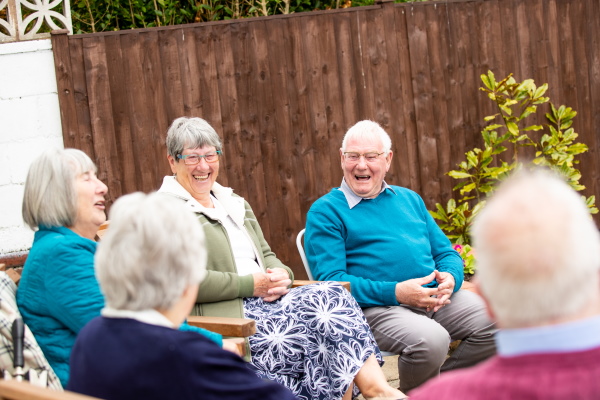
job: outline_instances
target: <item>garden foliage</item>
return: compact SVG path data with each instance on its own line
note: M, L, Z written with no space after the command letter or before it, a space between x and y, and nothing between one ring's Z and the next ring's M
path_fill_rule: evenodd
M548 88L547 83L537 87L531 78L518 83L511 75L497 82L494 75L490 70L486 75L481 75L484 86L480 88L497 105L498 113L484 118L487 124L481 133L484 144L483 149L475 148L465 153L466 159L459 164L457 169L451 171L447 174L460 182L452 189L460 195L455 199L450 199L445 207L438 203L435 211L429 211L453 243L460 246L461 254L465 263L465 273L472 274L475 269L475 258L470 250L470 227L474 218L485 204L486 199L494 190L500 181L507 177L513 170L533 166L546 166L560 173L575 190L580 191L585 188L579 181L581 177L580 171L575 168L578 163L576 156L589 150L585 144L576 142L578 135L572 126L573 120L577 113L569 107L563 105L556 107L551 102L549 112L545 114L548 123L544 125L526 125L526 119L537 112L539 106L549 102L549 98L544 96ZM599 212L595 205L595 196L590 196L584 199L592 214ZM533 153L526 148L533 148Z
M182 24L262 16L352 7L357 6L373 5L374 0L180 0L72 0L71 6L73 27L74 33L89 33ZM396 0L396 2L407 2L410 0Z

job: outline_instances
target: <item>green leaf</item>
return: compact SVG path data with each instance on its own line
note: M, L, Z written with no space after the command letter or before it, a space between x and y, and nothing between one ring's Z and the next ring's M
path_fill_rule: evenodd
M538 131L543 129L543 126L541 125L534 125L521 129L524 131Z
M476 188L476 184L475 183L471 183L467 185L466 185L460 190L460 194L463 195L470 192Z
M463 179L472 177L472 174L466 173L468 172L457 171L453 170L453 171L448 172L448 175L455 179Z
M509 107L505 105L500 105L499 103L499 108L507 115L512 115L512 109Z
M544 95L548 88L548 84L546 83L544 83L544 84L537 88L533 96L534 99L542 97Z
M488 122L496 118L499 114L495 114L493 115L492 115L484 117L484 121Z
M440 217L438 213L434 212L435 211L428 210L429 214L435 219L445 221L445 219L441 218L443 217Z
M476 166L479 164L477 155L473 152L471 151L466 154L467 158L468 161L471 166Z
M490 81L489 77L487 75L483 74L480 76L483 83L489 90L494 90L494 86Z
M508 131L513 135L516 136L519 134L519 129L517 125L513 122L508 122L507 125L506 123Z
M484 128L484 131L491 131L502 127L502 125L498 124L491 124L493 125L489 125Z
M449 199L447 205L447 209L448 213L452 213L455 209L456 207L456 203L454 199Z

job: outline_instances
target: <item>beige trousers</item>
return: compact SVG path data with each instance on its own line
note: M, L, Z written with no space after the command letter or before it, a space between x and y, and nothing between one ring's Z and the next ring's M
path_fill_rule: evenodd
M466 290L460 290L452 295L450 304L441 308L438 312L427 312L423 309L404 305L364 308L363 311L381 350L393 352L399 355L398 364L400 383L400 389L405 393L446 370L471 366L495 354L494 334L497 330L487 314L483 301L478 295ZM447 358L449 343L456 340L462 340L457 349Z

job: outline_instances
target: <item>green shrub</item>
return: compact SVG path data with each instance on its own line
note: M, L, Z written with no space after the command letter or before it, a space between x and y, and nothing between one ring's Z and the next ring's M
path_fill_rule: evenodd
M453 243L464 246L471 245L469 231L474 218L485 204L486 199L494 190L499 182L508 176L513 170L534 165L548 167L560 173L575 190L580 191L586 188L580 184L581 173L574 166L580 162L574 157L589 150L585 144L575 142L578 135L572 126L573 120L577 113L569 107L563 105L557 108L550 102L550 112L545 114L548 124L526 126L525 120L537 112L539 106L549 102L549 98L544 96L548 88L547 83L537 87L531 78L519 83L515 81L512 74L498 82L490 70L487 75L481 76L484 86L480 88L497 105L498 113L484 118L488 125L481 131L484 144L484 149L476 148L465 153L466 159L458 165L458 169L448 172L449 176L460 182L452 189L459 194L458 199L450 199L445 207L438 203L435 211L429 211ZM461 255L465 261L465 274L471 274L475 272L474 257L470 257L468 265L466 256L469 251L463 251ZM584 199L592 214L599 212L595 205L595 196L590 196ZM533 160L529 152L523 157L523 153L526 147L534 148ZM510 147L512 151L512 157L505 156Z
M183 24L198 22L233 19L291 13L352 7L356 6L373 5L374 0L218 0L129 0L125 1L105 0L73 0L71 7L72 20L74 33L87 33ZM410 0L396 0L396 2L407 2Z

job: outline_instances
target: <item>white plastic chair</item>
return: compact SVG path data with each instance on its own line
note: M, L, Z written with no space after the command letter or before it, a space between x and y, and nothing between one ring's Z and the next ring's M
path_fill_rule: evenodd
M306 272L309 280L314 280L312 273L309 267L303 246L303 237L305 230L306 229L302 229L298 234L296 240L297 247L304 266Z
M309 280L314 280L313 276L309 267L303 246L303 238L305 230L306 229L302 229L298 234L296 240L297 247L301 258L305 268ZM383 357L393 356L395 353L387 351L380 350Z

